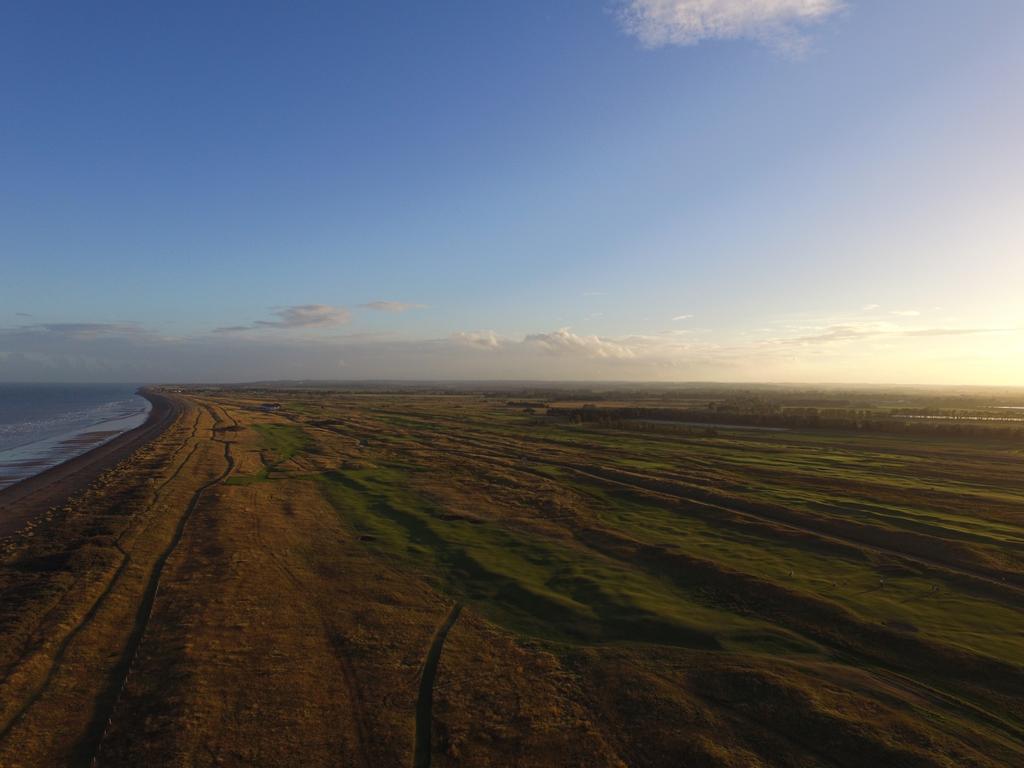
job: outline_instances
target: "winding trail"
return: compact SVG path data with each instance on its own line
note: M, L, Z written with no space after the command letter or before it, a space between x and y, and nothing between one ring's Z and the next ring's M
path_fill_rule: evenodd
M463 607L461 603L456 603L449 613L445 621L437 630L424 662L416 707L416 721L413 768L429 768L432 761L432 723L433 689L440 658L447 635L457 621Z
M42 679L22 704L0 729L0 742L3 742L48 689L63 663L65 655L76 638L94 619L121 578L131 561L131 556L121 548L122 531L116 538L115 545L122 553L122 560L104 588L80 619L62 639L58 645ZM161 434L185 412L181 402L162 397L163 402L173 403L173 407L166 407L167 414L152 424L152 432L146 431L149 440ZM175 478L191 457L191 452L165 481L156 490L143 515L147 515L154 508L167 484ZM172 455L171 462L176 458L182 447L195 437L197 421L192 426L192 434ZM11 663L3 676L4 680L10 671L30 648L25 647L21 657ZM52 610L38 622L43 625L50 615ZM30 633L26 643L34 636ZM170 423L165 423L165 418L170 419Z
M97 697L95 709L88 730L74 747L75 765L97 765L107 729L136 661L147 628L152 615L155 601L165 565L180 543L188 523L206 492L228 478L236 466L231 451L232 441L217 437L218 427L224 420L208 406L203 404L215 421L211 429L211 440L223 443L226 466L218 476L206 482L196 490L184 512L179 519L173 537L154 564L147 586L138 608L129 639L117 664L111 672L106 690ZM234 427L238 422L221 409Z

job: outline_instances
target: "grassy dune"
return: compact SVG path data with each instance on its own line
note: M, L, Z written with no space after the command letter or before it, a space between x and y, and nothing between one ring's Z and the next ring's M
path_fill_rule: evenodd
M0 764L201 765L417 765L756 766L998 766L1024 764L1024 456L1012 442L974 437L742 430L675 434L560 421L478 395L274 393L282 411L268 415L256 409L266 392L200 392L189 397L189 420L152 448L147 463L123 472L52 520L44 540L13 542L3 565L5 655ZM46 724L62 718L68 735L57 738Z

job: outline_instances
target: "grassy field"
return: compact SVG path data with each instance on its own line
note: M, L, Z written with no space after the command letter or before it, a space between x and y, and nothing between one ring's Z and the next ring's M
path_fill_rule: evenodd
M11 543L0 582L9 600L0 627L9 641L0 696L0 764L200 765L677 766L1003 766L1024 764L1024 454L1021 444L988 435L867 434L853 430L664 429L548 418L542 407L479 394L224 391L191 392L187 420L150 450L151 456L53 519L45 539ZM271 397L283 407L273 414L256 407ZM30 567L63 556L61 568ZM63 736L48 730L64 717Z

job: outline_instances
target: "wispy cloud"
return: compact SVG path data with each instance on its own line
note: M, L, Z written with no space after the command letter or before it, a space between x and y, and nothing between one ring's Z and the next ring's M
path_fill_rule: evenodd
M351 318L350 310L342 307L318 304L307 304L287 307L275 310L273 314L278 315L279 321L256 321L260 326L288 328L332 327L347 324Z
M259 320L247 325L224 326L213 330L217 333L227 333L266 329L304 329L337 327L348 323L351 319L351 312L345 307L317 304L307 304L278 308L272 312L278 319L273 321Z
M907 337L952 336L997 333L1007 333L1015 331L1019 329L1007 328L931 328L925 329L904 331L900 334Z
M99 323L81 322L79 323L38 323L20 326L15 329L6 329L7 332L45 334L79 340L106 337L120 337L149 335L140 325L133 323Z
M1013 322L962 322L952 317L935 326L885 315L780 318L780 325L729 333L680 328L659 333L604 336L580 334L568 328L505 337L494 330L464 331L445 337L418 337L401 334L323 332L318 329L344 324L348 317L346 309L324 305L300 305L275 310L276 319L236 326L237 334L199 333L171 338L131 322L29 323L0 329L0 380L244 381L271 378L333 378L343 359L346 378L416 378L615 380L765 380L842 381L861 380L867 370L872 380L932 381L991 380L989 360L1017 361L1024 350L1024 330ZM306 333L276 329L317 329Z
M407 303L396 301L376 300L358 306L362 308L393 313L402 313L414 309L421 309L426 307L423 304Z
M880 309L880 305L872 303L873 304L867 304L862 307L862 311L874 311Z
M625 31L640 40L643 45L654 48L669 45L694 45L703 40L749 39L758 41L782 52L793 54L798 53L807 45L802 30L838 12L844 6L840 0L626 0L619 8L619 19Z
M252 325L234 325L232 326L222 326L212 329L212 332L218 334L234 333L252 330L256 326Z
M945 328L903 329L880 323L867 323L858 325L854 324L834 325L824 329L820 332L792 337L784 337L769 339L762 343L769 345L796 346L807 346L860 340L875 337L929 337L956 336L1010 332L1017 329L1005 328Z
M920 316L921 312L917 310L911 309L907 309L903 310L895 310L891 311L892 315L903 317L915 317Z
M676 322L683 321L691 319L695 316L691 314L682 314L673 317L672 320Z
M799 346L846 341L860 339L870 336L886 333L884 329L868 325L863 326L845 325L836 325L828 328L818 333L809 334L793 337L783 337L766 340L768 345L790 345Z

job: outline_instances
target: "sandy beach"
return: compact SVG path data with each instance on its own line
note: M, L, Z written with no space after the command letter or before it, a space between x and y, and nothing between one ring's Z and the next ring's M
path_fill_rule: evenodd
M139 394L150 402L152 407L147 419L143 424L59 465L0 490L0 537L12 535L37 516L84 488L103 472L128 457L137 449L159 435L177 419L182 407L177 401L162 394L142 389ZM92 433L75 437L74 441L95 441L98 436Z

